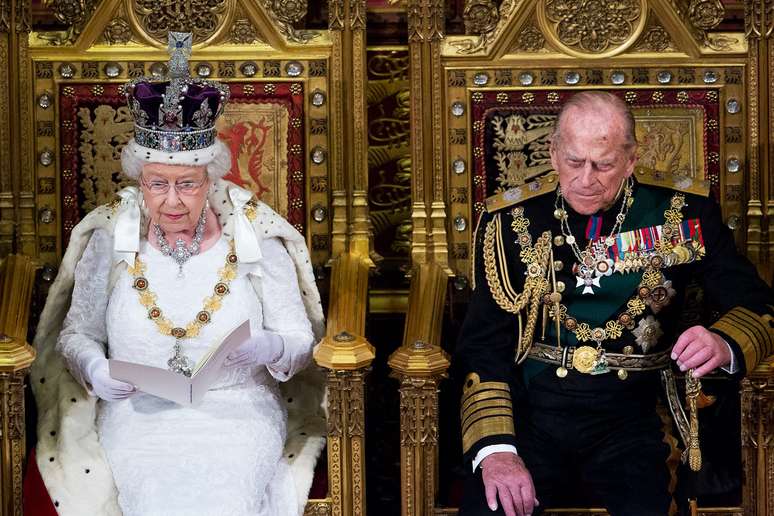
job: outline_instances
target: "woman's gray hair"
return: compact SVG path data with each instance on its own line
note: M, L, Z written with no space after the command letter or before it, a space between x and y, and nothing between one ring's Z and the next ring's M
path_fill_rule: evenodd
M557 117L552 136L552 143L556 144L560 140L562 123L566 117L566 113L572 108L577 108L581 110L592 110L602 108L607 108L612 110L618 115L622 126L624 139L624 146L627 151L632 150L637 144L635 129L635 120L633 115L627 104L619 97L611 93L603 91L582 91L571 96L563 105Z
M163 153L159 151L152 151L138 144L132 138L124 147L121 154L122 173L132 179L138 180L142 172L143 166L149 163L159 163L176 165L205 166L208 176L213 180L222 178L231 170L231 155L228 147L220 139L216 139L214 145L206 149L173 153Z

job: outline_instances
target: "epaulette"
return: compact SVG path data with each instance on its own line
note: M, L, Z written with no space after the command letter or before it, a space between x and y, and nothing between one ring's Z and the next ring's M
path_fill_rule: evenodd
M634 176L639 183L659 187L667 188L701 196L708 197L710 192L710 182L683 175L679 175L662 172L642 167L636 167Z
M485 200L485 204L487 212L491 213L541 195L555 191L558 185L557 176L554 172L536 179L528 183L512 188L489 197Z

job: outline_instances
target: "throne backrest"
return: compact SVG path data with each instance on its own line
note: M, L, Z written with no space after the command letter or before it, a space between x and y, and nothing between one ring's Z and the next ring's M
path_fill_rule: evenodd
M250 28L253 40L235 30L209 39L196 34L189 68L192 76L219 80L227 85L232 95L218 126L219 136L231 150L232 167L226 178L252 191L306 236L314 265L324 265L330 257L329 159L330 137L328 129L330 84L328 71L331 46L327 33L321 30L307 45L267 44L278 40L278 29L247 12L230 6L217 23ZM37 250L42 262L56 264L63 253L74 225L91 209L114 198L115 191L133 182L121 174L120 151L133 132L133 122L120 87L132 78L166 73L165 36L151 31L147 26L130 24L119 6L113 15L128 24L126 41L117 41L111 35L109 17L95 16L78 40L53 48L40 39L30 50L33 72L31 87L35 98L33 114L36 190L34 201L38 213Z
M549 154L550 136L561 106L573 93L591 88L587 85L571 88L558 88L549 84L527 88L511 84L489 87L489 82L504 83L503 70L482 72L478 68L468 71L448 70L449 138L447 157L450 165L448 202L453 220L449 233L449 262L460 277L469 277L474 225L467 222L477 220L488 196L554 173ZM741 92L733 81L730 85L718 84L721 73L735 81L739 76L731 70L707 70L706 77L716 79L712 84L694 84L690 86L650 84L635 88L622 88L610 83L603 89L623 98L634 112L638 144L638 167L659 172L666 176L688 177L710 182L712 194L723 206L727 222L732 229L741 229L742 185L738 183L744 157L742 118L738 116ZM610 70L572 71L578 75L592 76L592 72L612 78L635 71L616 68ZM645 69L645 77L675 77L679 70L657 72ZM507 75L511 77L527 74L533 81L538 71L514 69ZM486 76L488 85L479 85ZM741 231L735 234L741 240Z
M286 219L305 237L316 272L321 272L331 257L329 184L333 173L328 156L334 136L329 129L334 85L330 70L334 46L329 31L299 30L293 25L305 16L296 5L292 11L278 13L264 3L228 1L203 6L187 20L194 37L189 66L191 76L222 81L230 90L230 100L217 125L218 135L231 151L232 168L224 178L248 189ZM38 218L34 238L39 261L57 267L74 227L91 209L113 200L118 189L134 183L121 174L121 150L133 133L133 122L121 87L129 80L145 76L164 76L168 59L166 36L168 29L181 29L178 10L183 3L171 6L132 2L104 1L94 10L91 5L66 33L34 32L30 40L29 56L32 75L29 94L34 96L32 119L24 134L35 153L34 171L28 171L35 179L33 204ZM322 444L296 440L295 436L319 435L325 432L325 422L314 417L318 407L286 389L313 384L322 393L324 378L313 371L284 384L288 411L301 413L304 427L288 428L287 460L302 469ZM309 506L330 510L331 502L324 479ZM340 492L346 491L340 484L332 486Z

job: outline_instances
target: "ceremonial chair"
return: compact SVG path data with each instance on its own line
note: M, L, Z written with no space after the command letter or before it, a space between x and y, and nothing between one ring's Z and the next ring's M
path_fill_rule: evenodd
M412 156L425 159L412 179L414 238L411 254L415 264L433 263L450 276L450 301L409 302L408 322L422 318L425 332L408 340L390 359L394 372L401 380L402 514L453 514L457 510L437 503L439 484L450 485L447 467L439 475L436 449L444 434L458 434L456 416L439 416L436 389L446 373L446 362L436 361L430 366L411 368L437 345L451 353L470 287L475 223L489 195L543 179L551 170L548 138L562 102L575 91L602 88L622 97L635 112L641 167L657 171L666 183L679 176L708 181L741 250L747 254L765 278L770 276L761 234L767 232L759 206L766 205L769 170L759 133L768 122L766 111L759 110L760 97L770 95L757 85L770 83L767 73L758 69L758 55L768 44L761 35L772 20L751 7L747 12L747 33L713 31L725 16L721 2L704 2L702 16L697 11L699 2L627 1L627 15L616 19L616 2L553 2L505 2L498 8L488 2L471 2L465 11L468 35L443 35L442 11L419 11L419 2L408 1L412 87ZM741 495L720 507L705 507L699 496L700 514L774 515L774 488L770 447L774 391L773 356L737 385L726 380L704 381L707 391L720 384L736 398L736 434L724 442L739 452L736 482L741 482ZM408 405L411 386L428 384L433 386L422 392L422 408ZM688 305L684 322L700 321L704 311L699 302ZM605 510L580 508L547 511L559 514L604 514ZM708 413L722 404L722 398L698 413L703 426ZM442 324L452 305L459 318L455 324ZM594 19L616 20L604 29L590 25ZM439 455L461 454L460 443L454 444ZM445 290L445 279L437 272L437 290ZM689 298L700 302L701 294L695 290Z
M165 74L167 30L192 30L195 44L190 65L191 75L219 80L230 87L231 99L219 124L219 136L232 151L232 168L226 178L252 191L305 235L327 314L327 333L314 352L318 366L328 373L319 386L327 390L327 421L319 420L327 446L318 463L305 514L357 515L365 513L364 418L364 380L375 353L364 337L370 258L352 248L333 250L331 225L348 226L347 218L333 222L332 189L343 190L341 173L331 156L343 145L341 128L332 127L335 106L341 106L342 85L333 79L332 60L341 54L342 37L327 30L296 29L306 10L306 2L278 3L225 1L214 4L189 1L170 4L108 0L92 3L77 13L56 2L48 2L66 28L61 31L30 31L21 63L30 74L19 73L18 84L31 101L20 103L30 118L21 129L21 145L32 159L22 163L24 181L34 186L27 202L34 207L33 233L25 233L23 247L32 244L40 262L57 267L73 227L89 210L112 200L117 190L131 183L120 174L120 152L133 127L120 86L134 77ZM12 423L10 434L3 429L3 443L15 438L13 452L3 454L2 498L8 514L22 514L22 497L31 514L56 513L32 461L22 493L24 434L23 405L18 404L24 374L15 373L13 386L3 380L3 419ZM14 335L13 371L25 371L33 358L21 335ZM19 318L27 315L20 305L3 305L3 309ZM4 370L5 340L0 343L0 375ZM299 450L285 449L288 462L298 458ZM288 411L304 404L287 397Z
M25 457L26 446L25 425L25 378L35 357L35 350L27 343L28 323L30 315L30 307L37 267L34 261L25 255L11 255L7 256L0 264L0 392L2 392L2 425L0 429L2 453L2 464L0 464L0 488L2 492L0 499L0 514L13 514L18 506L14 493L21 493L22 485L21 470Z

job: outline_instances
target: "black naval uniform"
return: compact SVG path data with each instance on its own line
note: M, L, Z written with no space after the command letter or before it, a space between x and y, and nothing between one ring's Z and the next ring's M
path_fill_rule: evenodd
M649 240L671 215L669 226L686 230L674 239L688 242L657 268L646 268L654 254L624 270L602 277L593 295L583 295L572 268L578 262L565 238L555 215L556 178L544 179L489 199L476 233L475 287L454 357L455 374L464 379L461 407L463 451L469 474L460 515L493 514L486 505L480 466L473 475L469 466L480 449L491 444L513 444L531 473L542 508L568 504L606 507L613 515L666 515L671 499L668 492L669 474L666 463L670 448L663 442L662 422L655 409L661 387L658 371L613 370L599 374L582 374L565 361L566 376L556 374L561 365L537 360L532 355L517 366L514 361L519 329L517 315L502 308L489 276L495 276L501 287L510 282L512 297L522 292L527 274L519 231L523 233L526 220L533 245L543 232L550 231L555 279L543 269L540 274L549 277L548 294L564 285L561 302L566 308L558 348L555 320L549 315L544 324L542 307L531 341L557 349L598 346L585 335L568 331L567 318L593 328L624 321L602 343L605 353L653 355L665 358L677 338L682 301L688 281L698 279L712 308L723 316L710 328L730 343L741 376L774 351L772 321L773 294L749 261L737 253L731 232L723 223L718 205L708 198L708 187L697 181L675 181L641 169L636 170L631 207L618 234ZM608 237L621 210L622 196L611 209L590 219L566 207L569 226L581 251L586 248L589 236ZM490 247L489 274L484 249L488 226L493 236L497 221L502 243ZM493 262L508 264L506 273L491 274ZM522 322L527 323L528 306L524 307ZM656 269L662 274L642 279ZM620 314L635 314L629 321ZM500 288L499 298L510 289Z

